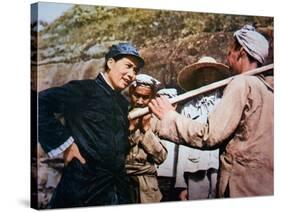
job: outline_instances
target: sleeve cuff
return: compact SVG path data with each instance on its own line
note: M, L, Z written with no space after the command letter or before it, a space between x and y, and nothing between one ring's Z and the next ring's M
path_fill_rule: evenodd
M70 137L61 145L55 149L54 149L47 153L50 158L53 158L57 156L63 152L73 143L74 143L74 139L72 136Z
M172 110L170 111L164 115L163 119L157 123L155 131L158 136L171 140L176 143L178 143L179 137L178 139L176 125L176 119L181 115L174 111Z

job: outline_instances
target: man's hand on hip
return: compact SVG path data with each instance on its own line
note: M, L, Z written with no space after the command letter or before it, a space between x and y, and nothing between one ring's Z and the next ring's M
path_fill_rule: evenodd
M80 152L77 145L74 143L72 143L64 152L63 156L64 158L64 163L66 167L70 161L71 162L74 159L72 158L76 158L81 162L79 163L85 164L86 162L86 161L82 156L80 153Z

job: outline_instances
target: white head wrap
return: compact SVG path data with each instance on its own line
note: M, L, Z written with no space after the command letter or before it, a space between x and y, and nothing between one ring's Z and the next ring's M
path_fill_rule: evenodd
M160 85L160 82L156 79L148 75L144 74L138 74L136 77L135 81L131 84L135 87L138 85L144 85L149 86L155 89Z
M161 95L165 95L169 97L167 98L172 98L177 96L177 90L173 88L168 88L170 89L166 88L164 89L162 89L157 92L157 94Z
M234 36L245 50L250 55L260 63L263 64L265 61L268 54L269 45L267 39L262 35L258 32L257 32L253 26L249 25L245 25L242 29L239 30L234 33Z

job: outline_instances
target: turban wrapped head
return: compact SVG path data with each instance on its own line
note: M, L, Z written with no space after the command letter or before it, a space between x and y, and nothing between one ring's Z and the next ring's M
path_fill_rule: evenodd
M261 64L264 64L268 54L269 45L267 40L263 35L256 31L254 27L250 25L245 25L242 29L238 30L234 33L234 36L242 47L244 48L247 53Z
M173 88L165 88L160 90L156 93L159 95L163 95L169 97L167 98L172 98L177 96L177 90Z

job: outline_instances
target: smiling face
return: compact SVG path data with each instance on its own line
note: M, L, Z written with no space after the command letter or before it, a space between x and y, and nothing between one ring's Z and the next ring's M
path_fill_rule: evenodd
M153 97L153 92L151 87L149 86L148 86L141 85L134 88L130 89L130 92L131 104L133 108L139 107L140 108L146 107L150 101Z
M118 60L113 60L115 59L111 58L107 61L107 65L108 69L106 73L106 78L107 76L108 81L112 86L116 90L120 91L126 88L134 80L139 68L138 67L138 61L135 57L131 56L126 56Z

